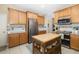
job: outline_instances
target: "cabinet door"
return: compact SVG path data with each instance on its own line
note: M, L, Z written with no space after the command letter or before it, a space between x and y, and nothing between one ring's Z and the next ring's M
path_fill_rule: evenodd
M19 22L18 15L18 11L13 9L9 9L9 22L8 20L9 24L18 24Z
M26 13L24 12L19 12L19 24L26 24Z
M71 14L71 7L67 8L66 8L62 10L63 12L63 16L70 16Z
M60 18L70 16L71 14L71 7L63 9L58 12L59 14L59 16Z
M66 14L67 16L71 16L71 7L70 7L66 9Z
M9 47L13 47L19 45L19 34L9 34L8 37L9 43Z
M79 37L75 35L71 35L71 41L70 45L71 43L71 48L78 50L79 50Z
M60 13L56 12L54 18L54 23L58 23L59 14Z
M72 18L72 23L79 23L79 5L75 5L77 6L73 6L72 9L71 20Z
M44 17L42 16L38 16L37 20L38 24L44 24Z
M20 33L20 44L23 44L28 42L28 35L25 31L25 33Z
M27 18L32 18L36 19L37 18L37 14L31 12L27 12Z
M63 17L63 13L64 15L63 10L62 10L58 12L59 16L58 15L59 18Z

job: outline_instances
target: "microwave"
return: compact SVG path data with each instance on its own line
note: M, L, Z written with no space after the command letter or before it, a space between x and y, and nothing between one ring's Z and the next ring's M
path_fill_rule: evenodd
M70 25L71 23L70 19L68 18L66 19L59 19L58 22L59 25Z

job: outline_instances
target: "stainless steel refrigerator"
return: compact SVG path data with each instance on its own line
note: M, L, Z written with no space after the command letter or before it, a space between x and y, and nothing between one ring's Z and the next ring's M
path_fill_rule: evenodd
M28 30L29 34L28 32L29 36L29 43L32 43L32 36L39 34L38 33L38 24L36 20L36 19L29 18L28 21L29 19L28 24Z

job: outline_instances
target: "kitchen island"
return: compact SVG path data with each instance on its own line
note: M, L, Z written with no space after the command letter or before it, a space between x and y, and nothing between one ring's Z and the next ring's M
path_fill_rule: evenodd
M61 53L61 36L59 34L51 33L47 33L45 34L44 34L32 36L33 40L33 53L36 54L54 54Z

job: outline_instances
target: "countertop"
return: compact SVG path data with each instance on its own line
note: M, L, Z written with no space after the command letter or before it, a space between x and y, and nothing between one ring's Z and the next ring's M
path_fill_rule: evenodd
M32 38L42 42L44 43L56 38L62 36L59 34L51 33L48 33L44 34L32 36Z

